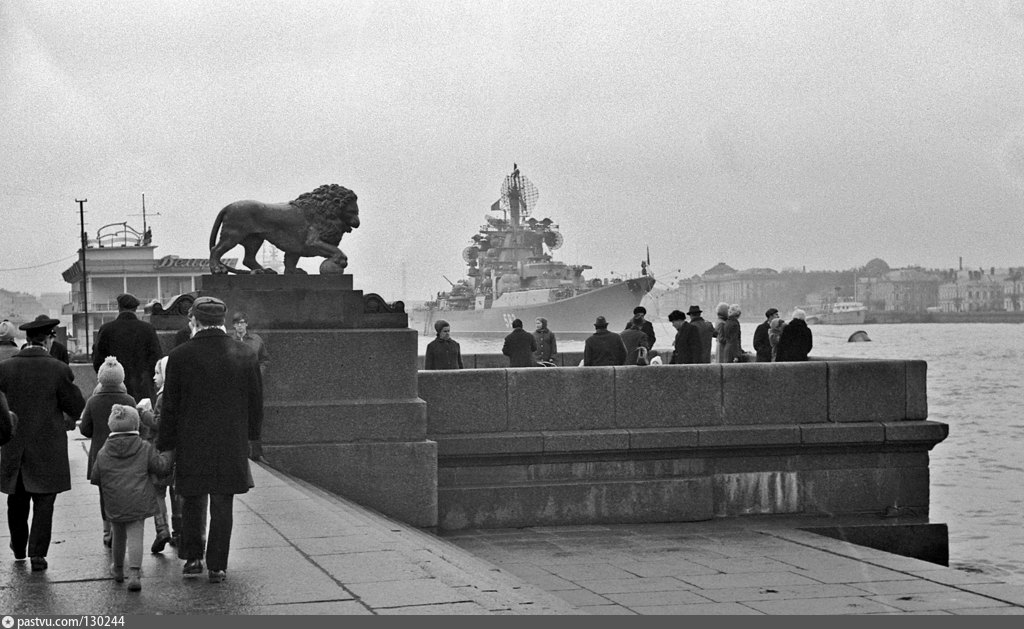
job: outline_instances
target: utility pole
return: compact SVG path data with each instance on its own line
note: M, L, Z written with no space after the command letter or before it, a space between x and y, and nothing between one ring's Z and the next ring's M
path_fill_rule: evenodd
M81 246L80 251L82 271L82 292L84 316L85 346L85 354L91 354L91 349L89 343L89 320L88 299L86 265L86 252L88 237L84 227L84 204L88 199L75 199L79 206L81 237Z

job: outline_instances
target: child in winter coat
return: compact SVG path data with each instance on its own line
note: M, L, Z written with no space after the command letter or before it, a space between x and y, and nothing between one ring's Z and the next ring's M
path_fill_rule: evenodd
M156 504L158 511L154 518L156 537L150 549L153 554L161 553L167 544L177 545L178 532L180 528L180 515L178 506L174 501L176 497L172 490L172 518L170 523L175 531L172 535L167 516L166 495L173 476L169 473L162 476L154 476L153 481L156 492ZM164 370L168 358L164 355L155 365L153 378L157 394L155 403L147 404L147 400L142 400L137 407L142 424L139 435L146 441L153 445L158 434L164 384Z
M91 483L99 486L103 499L106 518L111 522L113 563L111 572L116 582L121 583L125 579L124 564L127 549L129 566L128 591L141 591L141 568L144 521L156 512L156 492L150 479L150 474L164 474L169 470L173 460L173 452L158 453L154 447L139 437L140 417L134 406L115 404L111 409L108 422L109 436L97 456L91 475Z
M124 369L115 356L108 356L100 367L97 374L98 384L89 398L82 413L79 428L81 434L91 440L87 464L87 479L92 479L92 470L97 456L109 435L108 420L112 406L116 404L135 406L134 398L128 395L124 383ZM102 491L100 497L101 516L103 520L103 543L108 548L112 546L111 526L105 515Z

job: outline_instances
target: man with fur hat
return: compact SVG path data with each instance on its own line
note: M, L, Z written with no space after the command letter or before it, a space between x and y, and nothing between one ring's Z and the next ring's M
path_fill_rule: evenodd
M772 347L769 338L769 328L772 320L779 317L777 308L769 308L765 313L766 320L755 328L753 339L753 347L756 354L756 362L772 362Z
M651 350L654 346L656 337L652 322L645 319L647 312L646 308L638 305L633 309L633 318L628 321L624 330L628 330L638 318L641 325L641 330L647 337L649 342L647 346Z
M686 315L679 310L673 310L668 317L669 321L677 331L674 342L674 351L669 364L698 364L701 359L702 348L699 331L692 325L686 321Z
M598 316L594 322L595 332L585 340L583 366L617 366L624 365L627 357L627 350L619 334L607 330L607 319L603 316Z
M186 560L182 573L187 577L202 574L204 554L211 583L225 580L230 546L234 494L247 493L252 484L249 462L250 451L256 457L254 445L259 442L263 416L262 382L257 355L250 347L229 337L224 329L226 304L215 297L201 296L192 303L190 318L196 331L191 340L171 350L166 364L161 416L156 445L159 451L176 450L175 487L182 500L182 535L179 549L180 557ZM209 505L209 542L205 544L203 521L208 501Z
M19 326L27 335L27 345L16 355L0 363L0 391L6 396L10 408L19 418L14 437L0 449L0 491L8 495L7 506L11 548L17 561L30 557L33 571L44 570L48 567L46 557L50 544L54 504L57 494L72 489L66 432L75 429L75 420L82 412L85 402L69 366L49 356L52 330L61 322L55 319L37 320ZM29 525L30 506L32 514L31 529Z
M9 320L5 319L0 323L0 361L12 356L20 351L17 342L14 340L15 336L15 326Z
M702 318L702 310L696 305L691 305L687 311L686 315L690 317L690 325L695 326L698 332L701 344L700 360L698 362L702 364L709 364L711 361L711 350L715 335L714 325L710 322Z
M512 323L512 332L504 338L502 353L509 357L509 367L535 367L534 355L537 350L537 344L532 334L525 332L522 320L517 318Z
M459 343L450 338L450 324L446 321L440 318L434 325L437 336L426 347L424 369L429 370L464 369L461 355L461 351Z
M776 362L806 361L813 346L813 335L805 320L807 314L801 309L795 309L792 314L792 319L785 326L780 336L776 350Z
M119 313L116 319L102 325L97 332L93 353L93 367L97 373L107 356L116 356L125 371L125 384L128 394L138 400L146 398L153 399L153 372L156 361L164 355L155 329L152 324L138 319L135 312L139 305L138 299L133 295L126 293L117 296L118 309Z

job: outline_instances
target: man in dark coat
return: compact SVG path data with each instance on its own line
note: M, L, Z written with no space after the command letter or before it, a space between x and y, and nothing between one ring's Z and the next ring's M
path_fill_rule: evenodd
M669 321L677 331L674 342L674 350L670 364L697 364L701 363L702 349L700 334L697 328L686 321L686 315L678 310L673 310L668 317Z
M10 410L18 416L18 422L14 437L0 449L0 491L8 495L8 524L11 538L10 545L16 560L23 561L27 553L31 560L32 570L46 570L46 557L50 543L55 499L57 494L72 489L66 432L75 429L75 420L82 412L85 402L68 365L51 357L48 353L52 330L60 323L55 319L37 320L18 326L26 332L27 344L19 353L0 363L0 391L6 396ZM32 514L31 530L29 526L30 502Z
M772 362L772 350L769 338L769 328L772 320L779 317L777 308L769 308L765 313L766 320L756 327L753 338L753 345L756 355L757 362Z
M509 357L509 367L535 367L534 354L537 350L537 344L534 336L523 329L523 322L517 318L512 323L513 331L504 338L502 353Z
M189 314L196 331L192 339L170 351L166 365L161 420L156 445L159 451L176 450L175 489L183 498L180 558L187 560L182 571L187 576L202 574L204 553L211 582L221 582L225 578L231 537L233 498L235 494L246 493L252 484L249 466L250 442L259 442L263 416L262 385L257 355L251 348L230 338L223 329L226 307L222 300L205 296L195 299ZM204 550L203 534L207 497L209 501L209 538Z
M607 330L607 322L605 316L598 316L594 322L595 333L585 340L584 357L583 366L619 366L625 364L627 353L625 346L619 334Z
M709 364L711 361L711 350L715 335L714 325L710 322L702 318L702 310L696 305L691 305L686 313L690 318L690 325L695 327L698 332L701 344L701 351L698 362L702 364Z
M117 297L119 313L116 319L102 325L97 332L93 356L94 371L98 371L107 356L116 356L125 371L125 386L129 395L140 401L145 398L154 399L153 376L156 361L162 357L163 353L156 330L150 323L139 320L135 313L140 301L132 295L125 293Z
M776 362L801 361L806 361L813 346L813 335L805 320L806 313L802 310L798 309L793 312L793 318L784 328L778 343L777 349Z
M447 321L439 319L434 324L437 337L428 344L425 353L424 369L431 370L463 369L460 345L450 337L451 326Z
M647 337L649 341L648 348L653 350L656 338L653 324L645 319L647 312L645 307L641 306L638 306L633 309L634 318L627 322L624 330L628 330L638 316L641 322L641 329Z

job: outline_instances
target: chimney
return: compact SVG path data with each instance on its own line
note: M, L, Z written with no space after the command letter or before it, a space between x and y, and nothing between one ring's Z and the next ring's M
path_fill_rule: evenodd
M959 259L959 270L961 271L963 270L962 261L962 256L960 256Z

